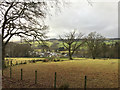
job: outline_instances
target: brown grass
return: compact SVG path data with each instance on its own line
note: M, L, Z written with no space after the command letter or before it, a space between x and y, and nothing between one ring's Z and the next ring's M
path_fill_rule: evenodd
M60 62L41 62L32 64L28 64L15 66L12 67L12 75L13 79L18 80L20 80L20 70L22 67L23 71L23 79L24 81L28 81L30 85L33 85L34 83L34 75L36 69L38 72L38 84L36 85L41 85L45 88L53 87L54 81L54 72L57 72L57 87L59 87L64 84L66 83L69 84L70 88L83 88L84 86L84 77L86 74L87 78L87 88L117 88L118 86L118 60L116 59L105 60L99 59L94 60L90 59L84 60L86 59L79 59L81 60L76 60ZM9 68L8 68L4 70L4 75L5 77L9 77ZM13 85L13 89L15 86L17 89L17 86ZM28 87L26 86L25 86L26 88Z

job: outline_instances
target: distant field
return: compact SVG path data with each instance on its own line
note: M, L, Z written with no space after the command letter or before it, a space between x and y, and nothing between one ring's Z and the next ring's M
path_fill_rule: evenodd
M60 47L64 47L62 41L54 40L56 41L46 41L46 46L47 44L50 48L53 44L53 43L57 43L57 47L59 48ZM108 45L111 44L114 44L120 40L108 40L110 41L106 41L104 42ZM36 47L40 44L36 41L34 43L32 42L29 43L34 44L35 48ZM79 48L81 49L87 49L86 45L84 45ZM41 49L35 49L35 51L37 51L41 52ZM39 43L42 45L42 42ZM81 43L81 41L78 42ZM22 42L25 43L27 42Z
M37 58L26 58L28 57L24 58L26 57L22 58L18 57L20 58L5 58L5 62L6 66L10 66L10 62L12 61L12 64L15 65L16 65L17 62L18 64L26 62L28 65L29 63L29 61L36 60L34 61L39 60L45 60L45 58L39 58L41 57ZM68 60L68 58L60 58L60 60ZM76 57L75 59L77 59ZM82 57L81 59L83 59ZM79 57L79 59L80 59L80 58Z
M107 59L109 60L98 59L92 60L94 59L82 59L76 58L75 60L59 62L41 62L30 64L21 65L13 66L12 69L13 75L13 79L20 80L20 70L22 67L23 71L23 78L25 81L29 81L30 86L31 85L34 84L34 71L37 70L38 72L38 87L39 85L46 86L43 88L46 88L53 87L54 79L54 72L57 72L57 87L59 87L64 84L66 83L69 84L69 88L83 88L84 86L84 77L86 74L87 78L87 88L117 88L118 86L118 60L116 59ZM6 68L4 71L4 75L7 77L9 77L9 68ZM27 85L24 83L23 83L25 88L25 85L27 89ZM13 87L18 87L14 85L10 85Z
M19 64L20 63L24 63L25 62L30 63L27 61L34 60L43 60L45 58L5 58L5 63L7 67L8 65L9 67L10 63L11 60L13 65L17 63L16 62Z
M60 47L63 47L62 41L54 40L56 41L46 41L46 43L49 47L55 42L59 44L56 46ZM106 44L114 44L120 40L111 40L109 41L105 41ZM36 47L40 44L36 41L33 43L34 42L30 42L30 44L35 44L35 48ZM81 41L78 42L81 43ZM42 44L42 42L39 43ZM24 43L26 43L25 41Z

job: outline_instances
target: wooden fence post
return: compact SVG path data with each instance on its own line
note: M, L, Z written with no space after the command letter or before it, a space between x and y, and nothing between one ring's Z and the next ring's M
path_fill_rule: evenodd
M37 84L37 69L35 72L35 84Z
M23 69L21 69L21 80L23 80Z
M16 65L18 65L18 62L16 60Z
M84 90L86 90L87 80L87 76L85 76L85 81L84 86Z
M10 65L10 78L12 78L12 67Z
M54 88L56 88L56 71L55 73L55 77L54 84Z
M10 65L12 66L12 59Z

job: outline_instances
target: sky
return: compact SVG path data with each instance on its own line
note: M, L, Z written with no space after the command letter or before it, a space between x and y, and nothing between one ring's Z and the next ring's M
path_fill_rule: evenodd
M71 0L72 2L68 5L62 9L60 13L56 15L56 14L46 22L49 24L50 28L49 32L50 33L46 34L52 38L58 38L58 36L64 34L64 33L68 33L74 30L76 30L77 33L83 33L85 35L90 34L88 33L93 32L95 31L108 38L114 38L118 37L118 2L114 0L110 1L106 0L103 1L91 0L92 7L87 1L77 0L73 1Z
M49 29L47 35L50 38L59 38L59 35L64 35L62 34L68 33L74 30L76 30L77 33L84 33L82 34L87 35L91 32L93 32L95 31L100 34L106 37L107 38L117 38L118 36L118 1L120 0L88 0L92 3L89 4L87 1L87 0L68 0L68 4L64 6L64 7L60 9L60 12L56 11L55 12L51 11L52 12L52 16L48 17L45 21L48 26L49 24ZM12 39L15 40L15 38Z

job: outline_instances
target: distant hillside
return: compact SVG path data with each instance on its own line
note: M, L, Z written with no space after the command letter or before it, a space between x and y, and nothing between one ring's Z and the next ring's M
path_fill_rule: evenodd
M51 45L52 45L53 42L61 43L61 39L52 38L50 39L44 40ZM120 40L120 38L106 38L105 42L106 41L112 42L111 41L113 42L114 41ZM21 43L21 41L15 41L15 43ZM38 44L38 42L36 41L33 42L36 44ZM32 39L31 41L30 41L32 45L33 43ZM80 41L84 39L79 39Z
M107 38L110 40L120 40L120 38Z
M45 40L48 41L52 41L56 40L61 41L61 39L52 38L50 39ZM120 38L105 38L108 40L120 40ZM84 39L80 39L78 40L82 40Z

